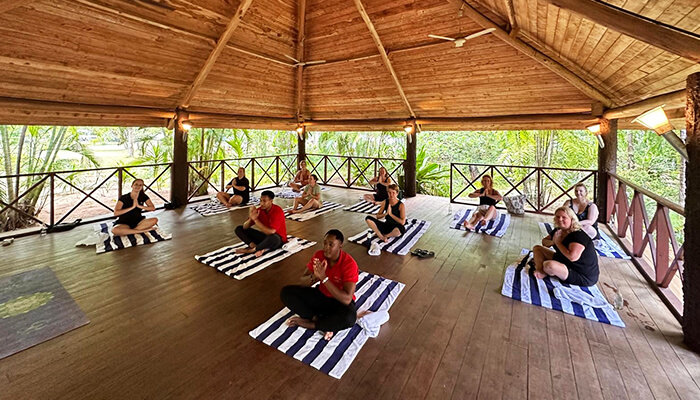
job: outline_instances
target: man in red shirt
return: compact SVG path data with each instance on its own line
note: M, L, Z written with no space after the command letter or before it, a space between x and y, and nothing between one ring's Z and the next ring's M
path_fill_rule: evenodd
M351 256L342 250L344 236L339 230L333 229L325 233L323 250L317 251L307 266L307 272L301 277L302 285L285 286L282 290L281 295L282 302L293 312L300 316L290 318L287 323L291 326L299 326L309 329L316 329L325 332L325 339L330 340L335 332L351 327L355 324L357 317L354 294L359 272L357 264ZM311 287L315 282L319 282L318 287Z
M261 193L259 208L250 207L249 212L249 217L243 224L235 228L235 234L249 247L236 250L236 253L241 253L245 254L254 253L257 258L269 250L275 250L281 247L287 240L285 216L283 209L273 203L274 195L272 191L266 190ZM253 225L257 226L259 230L253 229Z

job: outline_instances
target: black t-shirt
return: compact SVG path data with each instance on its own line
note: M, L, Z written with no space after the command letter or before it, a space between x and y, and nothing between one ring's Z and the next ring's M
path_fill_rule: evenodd
M573 262L563 255L555 243L554 245L555 251L554 260L566 265L570 269L574 270L585 277L589 284L586 286L590 286L598 282L599 272L598 257L592 240L584 231L580 230L569 233L562 241L562 244L568 248L571 243L578 243L586 247L577 261ZM557 228L551 232L551 237L553 238Z
M140 221L142 218L142 209L137 207L126 213L118 216L118 221ZM123 206L122 209L127 209L133 206L133 201L131 197L131 193L128 193L121 196L118 200L122 202ZM137 199L139 205L145 206L146 201L150 199L144 192L140 192L140 193Z
M401 213L400 212L400 207L402 203L403 202L399 201L393 206L391 206L389 202L391 200L387 199L385 201L385 213L389 214L388 213L388 208L391 207L392 214L398 218L400 218ZM388 216L385 219L386 223L397 226L401 226L401 224L393 218Z
M242 203L247 203L249 200L249 196L250 190L248 178L244 177L240 179L236 177L232 179L229 185L242 186L246 189L242 190L238 190L233 186L233 194L241 196L243 200Z
M497 202L496 200L488 196L484 195L483 194L485 190L485 188L481 188L480 190L479 188L479 193L482 194L479 198L479 205L485 205L494 206L498 203ZM497 194L498 192L494 190L492 194Z

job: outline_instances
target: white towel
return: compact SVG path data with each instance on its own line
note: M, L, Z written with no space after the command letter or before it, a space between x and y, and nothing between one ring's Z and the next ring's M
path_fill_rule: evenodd
M577 288L560 286L553 289L555 297L561 300L566 300L586 306L601 308L604 307L608 307L611 305L603 298L597 297L586 293Z
M389 313L386 311L376 311L378 312L369 313L360 318L357 322L367 334L368 336L373 338L378 336L381 326L385 323L390 319Z
M295 237L293 237L289 239L287 243L286 243L281 247L286 251L290 251L290 249L292 249L298 246L299 246L298 241L299 240Z

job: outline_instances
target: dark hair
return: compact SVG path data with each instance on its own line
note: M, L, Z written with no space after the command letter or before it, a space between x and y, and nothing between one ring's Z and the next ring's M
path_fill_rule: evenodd
M133 188L133 186L137 181L141 181L143 183L143 187L140 191L139 196L144 195L145 195L145 189L146 187L145 182L144 180L140 178L136 178L132 183L131 187L132 186Z
M392 185L389 185L387 189L390 189L396 191L398 194L399 190L399 189L398 185L394 184L390 184Z
M342 244L344 240L344 236L340 230L336 229L331 229L324 235L326 236L330 235L334 236L337 240L339 240L341 244Z
M318 181L318 179L316 175L314 174L309 175L315 180L313 181Z
M271 200L274 199L275 195L274 192L273 192L269 190L266 190L261 193L261 197L267 197Z

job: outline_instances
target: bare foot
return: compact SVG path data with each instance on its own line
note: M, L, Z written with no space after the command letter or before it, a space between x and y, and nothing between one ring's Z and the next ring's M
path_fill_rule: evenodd
M255 256L256 258L261 256L265 253L267 249L262 249L264 250L260 250L256 252L255 251Z
M334 334L333 332L326 332L324 335L324 339L327 341L331 340Z
M381 234L377 234L378 238L384 242L388 242L388 238L385 236Z
M473 229L473 227L469 225L468 221L464 221L463 224L466 230L467 229L468 231L472 231Z
M541 271L537 270L534 272L534 276L538 279L543 279L548 276L547 275L547 274Z
M366 315L370 314L371 312L367 310L360 311L362 312L357 313L357 319L359 319L365 316Z
M235 252L237 254L249 254L254 252L255 250L255 248L238 248L240 249L236 249Z
M287 325L290 326L299 326L299 322L302 320L301 317L295 316L294 317L290 317L286 322Z

